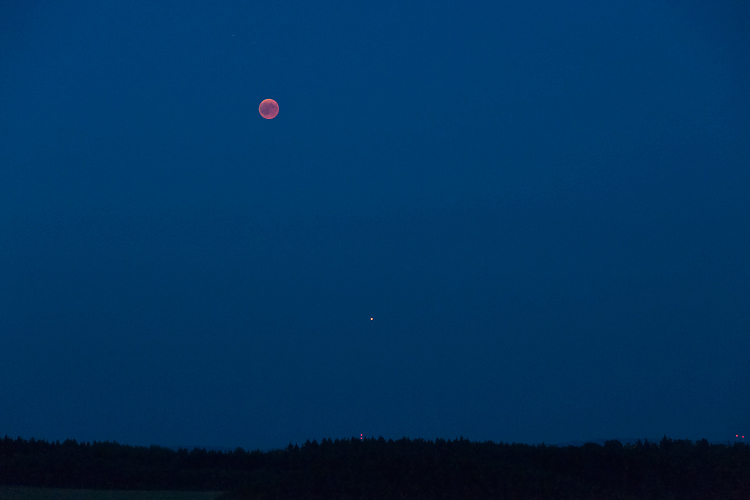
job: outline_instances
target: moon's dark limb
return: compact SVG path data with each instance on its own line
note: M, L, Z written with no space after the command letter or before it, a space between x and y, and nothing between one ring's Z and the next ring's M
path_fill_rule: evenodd
M275 100L271 99L265 99L260 103L259 110L260 114L266 119L271 119L275 118L278 114L279 110L279 105Z

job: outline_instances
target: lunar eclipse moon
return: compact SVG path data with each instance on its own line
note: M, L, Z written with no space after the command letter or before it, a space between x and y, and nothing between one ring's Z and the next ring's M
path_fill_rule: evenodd
M259 106L259 111L262 116L266 119L273 119L278 115L279 109L278 103L272 99L264 99Z

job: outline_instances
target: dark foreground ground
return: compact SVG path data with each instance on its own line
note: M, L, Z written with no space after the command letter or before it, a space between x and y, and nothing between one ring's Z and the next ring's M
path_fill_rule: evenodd
M121 494L149 493L154 500L176 492L205 492L209 498L220 490L217 500L454 500L527 499L586 500L750 500L750 446L743 443L711 444L707 441L673 440L665 437L658 443L646 441L623 445L619 440L565 447L456 440L358 439L312 441L266 452L237 449L231 452L123 446L116 443L89 443L12 440L7 437L0 441L0 485L88 490L118 490ZM80 495L61 498L87 498Z
M221 492L186 492L164 491L124 491L102 490L85 490L65 489L0 486L0 499L5 500L215 500Z

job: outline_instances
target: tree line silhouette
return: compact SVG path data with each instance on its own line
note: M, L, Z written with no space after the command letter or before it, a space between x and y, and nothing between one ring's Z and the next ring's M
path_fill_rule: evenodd
M658 443L646 441L623 445L618 441L606 441L603 446L593 443L567 447L470 441L462 437L456 440L390 439L325 439L268 451L208 451L200 448L175 450L157 446L137 447L108 442L86 443L14 439L7 437L0 441L0 485L92 489L224 491L223 500L318 500L451 499L602 499L635 500L646 499L747 500L750 496L750 446L743 443L709 444L707 440L673 440L665 437Z

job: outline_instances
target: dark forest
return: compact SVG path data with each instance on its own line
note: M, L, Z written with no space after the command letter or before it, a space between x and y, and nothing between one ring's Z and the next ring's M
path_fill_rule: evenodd
M224 491L223 500L280 499L625 499L750 499L750 446L743 443L711 444L707 441L675 440L665 437L658 443L645 441L624 445L613 439L602 446L591 442L579 447L476 442L461 438L456 440L390 439L379 438L308 441L301 446L290 444L286 449L245 451L241 447L229 452L131 446L110 442L79 443L74 440L59 442L5 437L0 443L0 485L84 489Z

